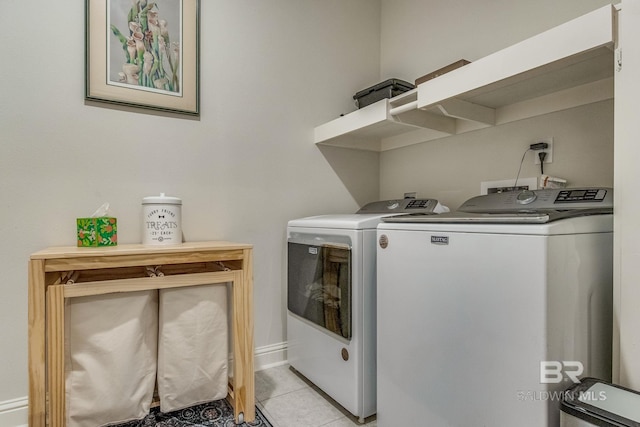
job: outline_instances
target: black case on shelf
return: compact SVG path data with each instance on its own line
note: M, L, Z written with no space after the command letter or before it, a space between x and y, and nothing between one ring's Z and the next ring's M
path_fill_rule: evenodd
M389 79L356 93L353 97L359 109L385 98L391 98L400 94L406 92L415 88L415 85L405 81L397 79Z

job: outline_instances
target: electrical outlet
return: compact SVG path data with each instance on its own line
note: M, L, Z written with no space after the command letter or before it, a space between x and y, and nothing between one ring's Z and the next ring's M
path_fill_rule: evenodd
M534 151L534 164L540 164L540 159L538 153L542 152L546 152L547 154L544 160L544 163L552 163L553 159L553 137L547 137L543 138L539 138L531 143L536 143L543 142L548 144L548 149Z

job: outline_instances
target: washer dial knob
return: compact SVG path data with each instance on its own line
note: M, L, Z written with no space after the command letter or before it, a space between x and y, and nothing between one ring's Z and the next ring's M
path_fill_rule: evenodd
M522 204L529 204L533 202L537 197L536 193L530 190L524 190L518 194L516 198L517 203Z

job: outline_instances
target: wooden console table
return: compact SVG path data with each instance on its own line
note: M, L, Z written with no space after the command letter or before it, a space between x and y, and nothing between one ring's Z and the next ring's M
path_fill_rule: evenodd
M253 278L251 245L215 241L186 243L173 246L120 245L113 247L90 248L64 247L51 248L31 254L29 265L28 329L29 339L29 427L65 427L64 302L66 298L114 293L193 286L230 282L232 286L232 330L233 366L227 398L233 406L236 423L250 422L255 420L253 325ZM149 277L148 268L161 270L164 276Z

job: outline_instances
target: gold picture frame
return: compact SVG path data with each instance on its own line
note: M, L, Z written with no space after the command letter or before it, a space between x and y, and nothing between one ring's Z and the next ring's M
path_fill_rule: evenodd
M85 100L199 116L199 0L85 0Z

